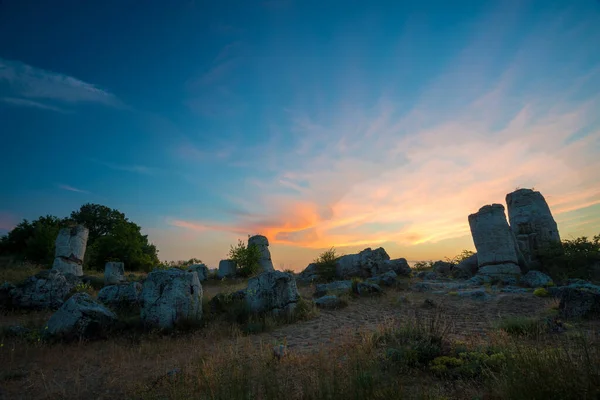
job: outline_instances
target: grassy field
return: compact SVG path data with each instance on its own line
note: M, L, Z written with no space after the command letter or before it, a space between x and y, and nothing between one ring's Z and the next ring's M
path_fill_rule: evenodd
M526 295L504 294L486 302L445 295L433 295L408 291L408 281L403 281L395 288L388 289L384 295L365 298L347 297L347 306L341 309L316 311L309 307L300 319L292 321L276 321L268 318L237 321L228 313L218 317L208 315L202 326L168 334L137 330L135 316L130 316L131 329L116 332L109 340L71 343L49 343L34 334L15 337L5 328L11 325L43 328L51 312L2 311L0 317L0 395L10 399L289 399L597 399L600 395L600 345L597 321L562 321L558 319L555 300ZM239 290L247 284L242 280L210 281L203 285L205 302L217 294ZM273 345L287 345L287 354L281 358L274 356ZM299 289L307 305L314 287L306 286ZM22 279L24 273L7 271L2 272L4 278Z

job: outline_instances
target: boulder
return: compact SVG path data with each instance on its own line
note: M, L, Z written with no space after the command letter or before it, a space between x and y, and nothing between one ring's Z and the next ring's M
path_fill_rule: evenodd
M477 254L473 254L473 255L465 259L456 265L454 267L452 271L452 275L456 278L468 279L476 274L478 270L478 263Z
M545 274L539 271L532 270L528 272L521 278L520 283L525 286L535 288L548 286L553 284L552 278Z
M66 279L68 278L57 270L46 270L28 278L9 292L13 306L31 309L44 309L48 308L55 309L60 307L73 288L75 281Z
M108 306L113 309L136 309L140 307L142 289L142 285L138 282L134 282L127 284L106 286L99 291L97 298L100 302Z
M108 262L105 264L104 279L104 285L114 285L128 281L125 276L124 263L122 262Z
M474 243L477 250L477 255L478 265L480 268L488 265L507 264L513 264L517 265L519 261L518 249L514 235L507 222L504 210L504 206L500 204L485 205L476 213L469 215L468 219Z
M264 272L270 271L274 271L273 265L270 252L268 248L269 245L268 240L265 236L261 235L256 235L248 238L248 247L253 245L258 247L260 251L261 255L259 263L260 265L259 273Z
M374 277L372 277L367 279L366 282L369 283L386 286L392 286L396 284L397 280L397 274L393 271L389 271L385 273Z
M358 282L355 286L355 290L357 294L362 296L366 295L375 294L379 294L383 292L382 288L378 285L374 283L364 282Z
M214 313L222 312L227 310L228 306L235 302L242 301L246 298L246 290L240 290L232 293L217 293L209 302L209 309Z
M95 338L105 336L115 324L117 318L114 313L92 299L90 295L86 293L77 293L67 300L52 316L48 322L47 327L47 331L50 335L67 339Z
M434 263L432 267L434 272L438 275L450 275L450 274L453 270L455 266L456 265L450 262L441 261L442 260L434 262Z
M218 279L222 279L226 277L234 277L236 274L236 265L234 261L232 260L221 260L219 263L219 268L217 273Z
M146 326L161 329L171 329L182 323L200 321L202 316L202 287L196 273L187 272L176 268L165 270L155 270L150 273L143 285L141 297L142 299L141 318Z
M412 270L409 265L405 258L400 258L396 259L390 260L385 260L376 264L376 268L372 271L373 275L380 275L392 271L399 276L410 276Z
M600 290L598 291L573 287L566 287L561 290L559 308L561 316L568 318L580 318L600 315Z
M478 300L487 300L491 298L491 296L483 289L474 289L472 290L466 290L457 292L458 296L461 297L473 299Z
M436 273L431 271L421 271L416 274L416 276L417 278L425 280L435 280L438 278Z
M338 295L350 293L352 292L352 280L346 280L344 281L337 281L329 283L323 284L318 284L316 285L314 297L320 297L324 296L328 294L333 294Z
M501 282L508 285L516 285L521 275L521 271L518 265L510 263L503 264L487 265L479 268L478 273L476 277L480 278L484 283L488 283Z
M300 273L297 278L297 281L303 283L311 283L319 279L319 275L317 271L317 266L315 263L311 263L301 272Z
M75 225L75 226L64 228L60 230L55 243L55 260L52 268L64 274L72 274L76 276L82 276L83 272L82 267L86 249L89 232L89 230L82 225Z
M291 274L278 271L265 272L249 280L246 292L245 300L250 309L254 313L272 312L276 314L292 312L300 298L297 288L295 279Z
M205 264L195 264L190 266L189 266L187 270L189 272L195 272L198 276L199 281L202 282L207 280L208 278L209 273L208 268Z
M539 264L536 254L537 251L553 244L560 244L560 237L557 225L552 215L549 207L544 197L540 192L529 189L519 189L506 195L507 208L510 225L518 244L520 250L524 257L526 264L531 266L535 266Z
M315 304L318 308L331 309L339 308L343 306L343 304L342 300L338 297L334 295L328 295L317 298L314 302Z
M357 254L352 254L341 256L336 265L336 276L343 279L355 276L367 278L376 275L380 272L387 272L394 264L385 262L391 259L384 249L381 247L374 250L370 248L365 249Z

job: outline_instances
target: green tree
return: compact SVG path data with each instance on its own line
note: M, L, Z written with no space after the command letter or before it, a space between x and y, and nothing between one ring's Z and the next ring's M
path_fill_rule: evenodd
M89 235L88 239L89 243L93 243L98 239L113 232L118 225L128 221L124 214L115 209L111 209L108 207L98 204L86 203L78 210L72 212L70 218L76 223L84 225L89 231Z
M336 266L338 261L341 256L337 254L335 248L333 247L328 250L320 254L313 262L316 266L316 270L319 277L319 280L327 282L335 280L336 276Z
M236 266L236 271L239 276L246 277L256 274L260 267L260 259L261 255L260 250L257 245L247 246L242 240L238 240L238 243L236 247L230 246L229 259L235 262Z

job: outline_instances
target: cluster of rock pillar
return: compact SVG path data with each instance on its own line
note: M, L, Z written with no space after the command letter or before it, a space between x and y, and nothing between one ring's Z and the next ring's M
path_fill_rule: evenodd
M530 189L519 189L506 195L506 200L508 211L508 222L503 204L495 204L483 206L478 212L471 214L468 218L474 244L477 250L479 273L485 275L521 274L521 267L528 269L535 267L538 262L537 252L546 246L561 242L556 222L552 216L549 206L541 193Z
M56 270L64 274L71 274L77 276L83 276L83 264L87 243L89 233L88 229L81 225L75 225L75 226L64 228L60 230L55 243L55 258L52 269Z
M273 265L270 252L268 248L269 244L268 239L262 235L256 235L248 238L248 247L253 246L257 246L261 254L259 262L260 265L258 273L274 271ZM235 276L236 270L235 262L231 260L220 260L218 271L217 273L219 278Z

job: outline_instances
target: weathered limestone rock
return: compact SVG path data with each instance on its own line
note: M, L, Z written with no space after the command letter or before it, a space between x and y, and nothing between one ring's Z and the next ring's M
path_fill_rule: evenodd
M108 262L105 264L104 281L104 285L114 285L128 281L125 276L124 263L120 262Z
M53 269L59 271L64 274L72 274L76 276L82 276L83 272L82 267L86 249L89 230L80 224L75 226L61 229L56 240L55 257Z
M90 295L86 293L77 293L65 302L56 313L54 313L48 322L47 327L48 334L68 339L93 338L105 336L117 319L114 313L92 299Z
M100 302L114 309L119 309L123 308L132 309L136 309L140 307L141 299L142 285L138 282L133 282L129 284L104 286L99 292L97 298Z
M265 272L249 280L245 299L245 301L253 313L271 312L278 314L283 312L287 313L292 312L300 298L296 284L295 278L290 274L279 271Z
M434 263L432 269L433 267L433 272L434 272L438 275L448 275L451 273L455 266L456 265L452 263L439 260Z
M389 271L385 273L374 277L372 277L367 279L366 282L371 283L378 284L376 285L392 286L397 283L396 282L397 274L393 271Z
M297 281L301 283L310 283L315 281L319 279L319 275L317 270L317 266L315 263L311 263L301 272L300 273L297 278Z
M477 254L475 254L465 259L455 266L452 271L452 275L456 278L460 278L467 279L471 277L477 273L478 269L478 261Z
M600 290L585 289L567 286L569 287L563 287L560 293L560 298L559 309L562 316L568 318L577 318L595 316L600 315Z
M468 219L473 239L477 251L478 267L489 265L510 263L518 265L519 259L515 238L507 222L504 210L504 206L500 204L485 205L476 213L469 215Z
M209 270L208 272L208 267L204 264L196 264L189 266L187 270L189 272L193 272L197 273L199 281L201 282L207 280L208 278Z
M508 285L516 285L521 275L521 271L518 265L510 263L506 263L502 264L488 265L479 268L478 274L475 276L482 279L484 283L488 283L501 282Z
M539 271L532 271L534 270L528 272L521 278L520 282L525 286L535 288L547 286L552 284L553 282L552 278L545 274Z
M315 290L314 297L320 297L324 296L328 294L332 294L339 295L349 293L352 291L352 280L346 280L344 281L337 281L325 284L316 284Z
M265 236L261 235L256 235L248 238L248 247L254 245L258 247L261 253L259 273L263 272L272 271L274 270L270 252L268 248L269 245L268 240Z
M17 307L33 309L58 308L63 304L64 300L70 292L74 286L74 282L67 279L63 274L56 270L47 270L30 277L25 281L10 291L11 300L13 305Z
M408 276L413 272L405 258L397 258L399 259L388 260L384 260L381 262L376 263L376 268L372 269L372 273L374 276L392 271L397 275L402 276Z
M328 309L332 309L339 308L343 306L343 301L342 303L341 299L334 295L328 295L320 297L314 300L315 305L320 308Z
M155 270L150 273L144 283L141 296L142 300L141 318L146 326L162 329L170 329L185 321L199 321L202 316L202 288L196 273L187 272L176 268L165 270Z
M352 254L341 256L336 266L336 273L337 277L344 279L349 277L356 276L367 278L376 275L381 272L386 272L392 268L394 264L386 263L390 258L386 251L381 247L374 250L370 248L365 249L357 254Z
M518 244L519 248L523 255L526 263L535 266L538 262L536 255L536 251L554 243L560 243L560 237L557 225L552 215L549 207L544 197L540 192L529 189L519 189L506 195L506 199L509 222Z
M378 285L374 283L366 282L360 282L356 284L355 289L357 294L361 296L373 294L378 294L383 292L382 288Z
M232 260L221 260L219 264L219 267L217 275L220 279L227 277L231 277L235 276L236 272L236 266L234 261Z

